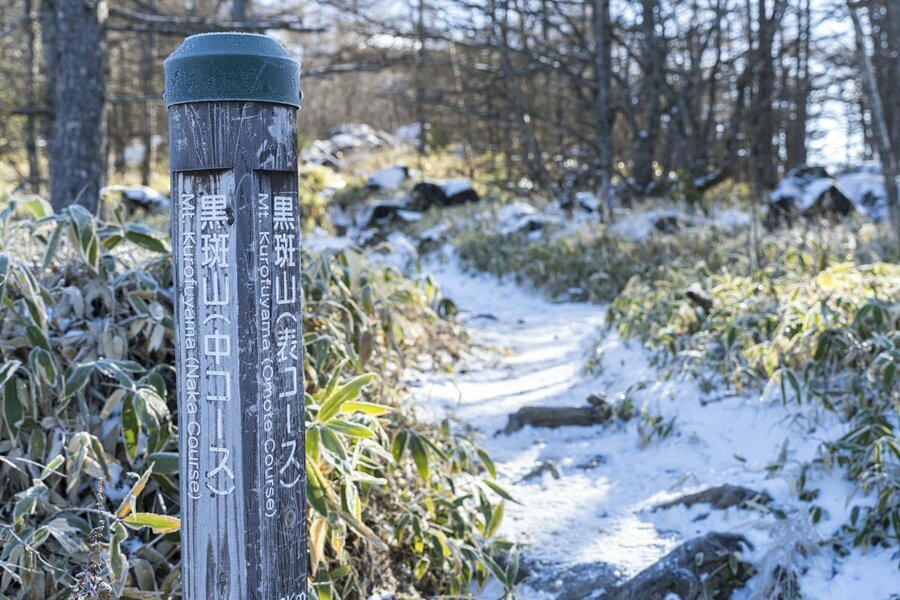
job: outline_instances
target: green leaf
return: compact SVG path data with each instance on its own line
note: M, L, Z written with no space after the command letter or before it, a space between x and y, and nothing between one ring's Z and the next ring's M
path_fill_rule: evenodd
M327 504L325 491L319 478L320 471L313 461L308 457L306 458L307 486L307 495L310 505L322 516L327 517L329 513Z
M151 251L161 253L167 253L169 249L163 240L159 238L157 233L150 228L139 224L129 224L126 228L125 237L134 244Z
M18 368L22 366L21 362L17 360L11 360L4 363L0 369L0 385L5 385L8 380L13 376L14 376Z
M61 454L58 455L45 465L41 472L40 479L43 480L54 474L62 474L56 469L63 464L65 460Z
M125 584L128 574L128 561L127 557L121 550L121 544L127 537L127 529L120 523L116 523L111 526L112 536L109 545L109 555L113 581L116 587L116 596L121 596L121 591Z
M139 444L140 426L134 406L133 393L128 393L124 399L122 405L121 416L123 439L128 460L133 463L137 456Z
M48 241L45 250L42 262L42 270L45 270L51 266L59 247L61 236L65 227L65 222L60 221L55 228Z
M340 411L344 403L356 399L360 394L363 388L371 382L374 378L374 374L364 374L353 379L337 389L334 393L324 400L317 416L319 422L325 423L337 415Z
M33 195L18 200L17 207L35 219L42 219L54 214L52 207L48 201L39 196Z
M500 496L505 499L515 503L520 504L503 488L498 484L490 480L484 480L483 483Z
M77 365L68 372L64 388L64 395L69 398L84 388L88 381L90 375L94 368L94 363L90 362Z
M139 512L131 514L121 521L127 526L133 529L140 529L144 527L150 527L154 533L161 534L173 533L179 531L180 527L180 519L170 516L148 513Z
M314 460L319 460L320 454L320 432L318 426L313 426L306 430L305 440L306 454Z
M494 536L502 521L505 509L505 505L502 501L494 507L490 520L485 529L484 537L489 539Z
M414 579L418 581L426 574L430 566L430 559L426 556L419 559L416 564L414 568Z
M75 237L82 256L85 261L92 269L96 271L99 265L99 240L96 234L93 216L89 211L79 204L72 204L67 208Z
M341 411L342 413L349 414L359 412L373 416L380 416L391 412L395 409L389 406L374 403L358 401L346 402Z
M427 450L421 439L418 435L410 433L409 446L411 452L418 472L423 479L428 480L429 476L429 459Z
M21 522L27 516L33 514L37 506L38 500L45 495L48 489L46 485L42 483L38 483L21 493L14 507L13 514L13 522Z
M362 425L341 420L332 419L325 427L356 439L375 437L375 433L370 429Z
M179 458L177 452L157 452L149 455L148 460L153 466L153 472L163 474L171 474L178 473L179 467Z
M18 381L14 378L7 380L4 386L3 407L4 419L13 439L18 433L19 429L19 424L24 414L24 409L19 399L18 386Z
M885 367L883 375L885 389L889 390L893 389L893 385L897 370L897 363L891 362Z
M491 478L496 478L496 469L494 464L488 453L481 449L477 449L477 453L481 461Z
M135 483L121 503L116 513L116 517L121 519L124 518L133 511L137 498L143 490L153 471L152 464L141 476Z
M408 430L403 429L396 434L392 443L391 452L395 462L399 462L401 460L402 456L406 449L409 436Z

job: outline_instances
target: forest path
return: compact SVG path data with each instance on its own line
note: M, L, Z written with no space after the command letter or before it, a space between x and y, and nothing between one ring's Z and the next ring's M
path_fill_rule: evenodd
M777 521L769 514L734 508L722 511L699 505L652 511L655 504L706 487L728 483L768 492L780 506L792 503L788 477L767 478L769 466L789 438L787 461L810 459L825 431L800 436L802 426L782 407L717 387L702 390L697 379L685 377L660 378L662 371L650 363L650 354L638 343L626 343L605 327L605 306L549 302L533 291L484 275L466 275L453 258L428 266L446 295L455 302L475 348L457 374L410 372L411 397L424 415L436 419L446 415L472 426L497 465L498 480L520 504L506 503L506 515L498 535L522 544L523 563L531 574L519 598L588 598L602 595L598 584L633 576L688 539L713 531L742 533L757 546L750 559L756 562L781 559L769 550L799 538L818 538L808 522ZM526 428L511 434L503 433L508 416L524 406L585 406L588 395L600 392L613 401L624 396L667 421L675 417L673 434L642 447L636 419L594 427ZM841 587L858 594L861 579L865 579L870 598L888 597L888 591L900 581L887 552L882 558L857 565L848 559L849 568L831 580L832 557L820 556L803 579L839 595ZM838 477L819 482L824 492L820 503L840 520L846 493ZM600 356L599 369L583 370L590 355ZM549 470L532 475L544 463L552 463L559 477ZM498 597L490 587L484 598Z

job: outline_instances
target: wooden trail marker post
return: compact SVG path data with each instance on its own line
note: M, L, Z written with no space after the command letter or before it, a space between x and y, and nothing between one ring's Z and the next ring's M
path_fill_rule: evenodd
M305 465L296 114L299 104L299 65L276 40L260 35L224 33L191 36L165 61L166 101L169 113L180 461L182 582L184 600L305 600L307 596Z

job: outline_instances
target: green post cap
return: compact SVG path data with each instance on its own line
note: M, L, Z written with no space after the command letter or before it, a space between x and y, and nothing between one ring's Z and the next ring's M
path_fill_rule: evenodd
M264 35L243 33L210 33L190 36L164 62L165 82L165 102L168 107L179 104L212 101L252 101L278 103L299 107L301 95L299 87L300 65L278 41Z

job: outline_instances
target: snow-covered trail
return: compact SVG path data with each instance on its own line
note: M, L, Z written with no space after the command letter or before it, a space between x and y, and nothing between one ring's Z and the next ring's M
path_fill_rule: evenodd
M451 374L410 372L411 397L423 414L438 417L448 414L474 427L497 465L499 480L521 504L508 504L500 535L523 544L526 561L562 578L554 589L565 590L567 568L588 564L621 578L635 575L687 539L711 531L742 533L757 546L751 557L757 563L776 557L768 551L799 540L813 542L832 531L845 517L848 486L837 477L823 479L820 502L829 514L815 529L796 509L786 522L753 510L712 511L703 506L651 511L659 502L713 485L729 483L768 492L780 507L794 506L787 477L767 478L766 466L774 461L788 439L787 464L811 459L818 443L834 434L821 423L792 419L786 408L718 388L703 392L694 378L663 377L641 345L625 343L613 332L604 329L604 306L548 302L533 292L489 277L465 275L451 258L429 269L460 309L475 349L461 372ZM584 406L591 393L604 393L613 401L625 394L637 406L676 421L672 435L641 447L635 419L603 426L550 429L527 428L511 434L502 433L509 415L525 405ZM887 598L900 587L900 576L887 551L841 560L825 553L812 558L800 583L812 598ZM552 588L539 592L526 587L518 594L523 598L555 598ZM539 464L551 462L559 473L527 477ZM599 349L599 367L584 373L588 353Z

